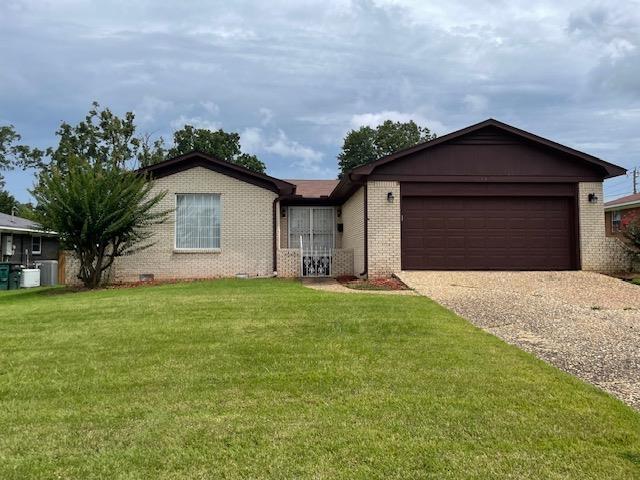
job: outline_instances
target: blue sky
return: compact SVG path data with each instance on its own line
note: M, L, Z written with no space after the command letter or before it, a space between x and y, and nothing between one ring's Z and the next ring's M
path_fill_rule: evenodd
M62 119L73 123L84 117L94 99L117 112L135 111L139 131L170 137L173 130L185 124L240 132L244 149L261 157L271 175L287 178L333 178L338 171L335 158L347 130L363 125L374 125L387 118L416 121L441 134L493 117L629 168L640 162L640 2L525 1L515 0L426 2L406 0L240 1L233 2L137 0L4 0L0 5L0 43L4 46L0 61L0 124L14 124L27 144L44 147L56 143L54 132ZM21 201L29 200L32 172L7 172L7 188ZM607 199L631 192L631 179L622 177L606 182Z

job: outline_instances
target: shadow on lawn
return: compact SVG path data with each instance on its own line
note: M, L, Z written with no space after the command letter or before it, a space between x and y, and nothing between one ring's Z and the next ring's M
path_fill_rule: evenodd
M31 298L48 297L83 292L90 291L86 289L79 287L54 286L52 287L41 287L25 289L19 289L2 292L0 299L18 299L23 300Z

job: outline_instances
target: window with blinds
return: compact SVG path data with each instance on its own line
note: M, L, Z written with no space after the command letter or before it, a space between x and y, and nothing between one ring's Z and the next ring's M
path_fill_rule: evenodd
M334 239L335 235L334 226L334 209L331 207L289 207L289 212L288 216L289 220L288 228L289 238L289 248L300 248L300 239L302 238L303 250L325 251L334 248Z
M215 249L220 248L220 227L221 217L220 194L176 194L176 231L175 245L176 249Z

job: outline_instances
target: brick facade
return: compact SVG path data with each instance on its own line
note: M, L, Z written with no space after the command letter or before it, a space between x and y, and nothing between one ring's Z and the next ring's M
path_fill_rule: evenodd
M299 249L280 248L277 252L277 273L278 277L286 277L291 278L300 276L301 262Z
M401 229L400 188L399 182L393 181L367 181L367 202L368 224L367 234L368 240L368 274L369 278L388 276L401 270ZM388 202L388 192L393 194L393 201Z
M345 249L351 249L353 253L353 274L358 275L364 271L364 195L364 188L360 187L342 206L341 221L343 225L342 242Z
M278 263L278 276L293 278L301 276L301 266L300 249L288 248L286 249L278 249L277 255ZM334 249L332 260L332 277L354 274L353 266L354 262L354 257L353 250L349 249Z
M602 203L603 193L603 187L602 182L579 182L578 203L579 211L581 264L583 270L604 271L616 271L629 270L631 263L631 257L620 239L613 237L606 236L604 208ZM595 193L598 198L598 203L588 203L588 193Z
M166 224L154 226L153 246L138 253L117 259L114 269L116 282L137 281L140 274L152 273L158 279L183 278L202 278L232 276L241 273L251 276L267 276L272 274L273 240L273 202L276 197L274 192L202 167L196 167L155 180L153 192L166 191L166 195L157 208L161 210L175 210L176 193L216 193L221 195L221 247L219 252L197 252L189 253L179 252L174 249L175 230L174 226L175 220L174 213L170 214Z

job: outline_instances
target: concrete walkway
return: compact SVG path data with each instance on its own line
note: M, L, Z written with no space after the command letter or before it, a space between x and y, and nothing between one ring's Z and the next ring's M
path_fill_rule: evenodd
M303 278L302 282L304 286L317 290L339 293L362 293L371 294L394 295L417 295L413 290L369 290L348 288L341 284L333 278Z

